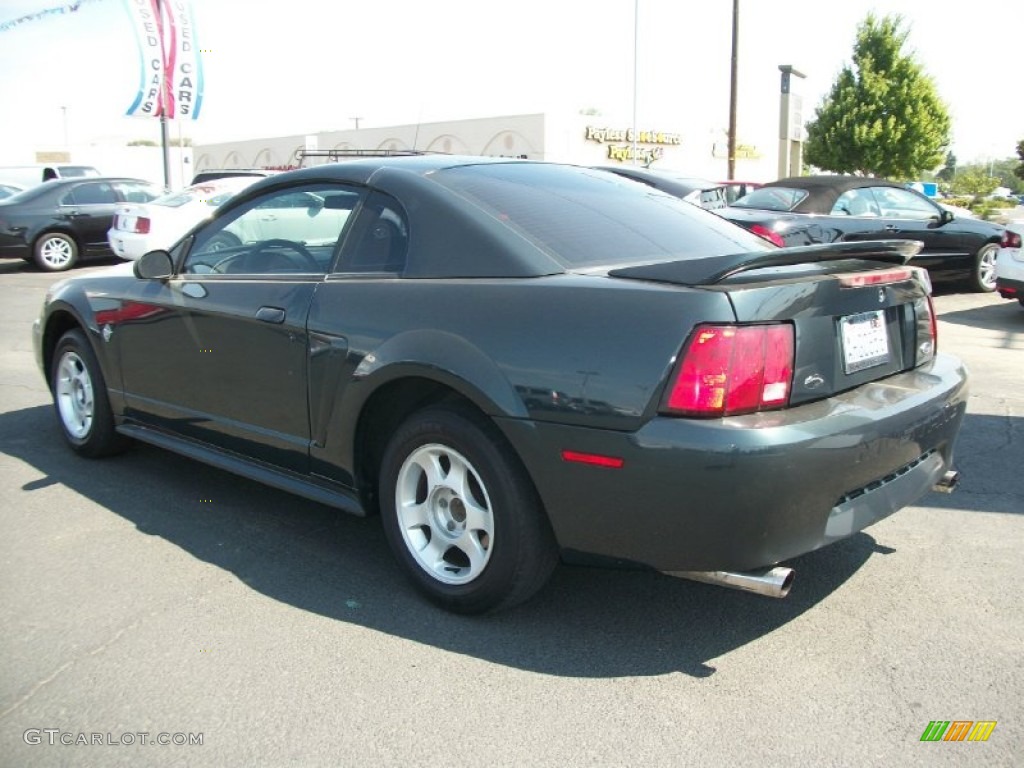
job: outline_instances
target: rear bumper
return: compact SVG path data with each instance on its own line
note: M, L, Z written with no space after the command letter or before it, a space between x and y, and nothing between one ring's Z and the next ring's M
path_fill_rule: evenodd
M1002 298L1015 299L1024 299L1024 269L1022 269L1021 279L1013 279L1005 277L997 277L996 284L996 288Z
M922 498L952 465L954 443L966 408L967 372L958 360L941 354L931 365L864 386L829 399L781 411L706 421L658 417L633 434L516 420L498 421L520 453L543 498L556 536L564 553L642 564L660 570L749 570L769 566L844 538ZM562 461L563 449L621 457L625 462L620 470Z

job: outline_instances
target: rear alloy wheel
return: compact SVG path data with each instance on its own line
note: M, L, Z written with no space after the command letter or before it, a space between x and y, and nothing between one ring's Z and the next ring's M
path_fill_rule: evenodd
M51 385L56 413L65 438L71 448L82 456L97 457L114 454L124 449L129 441L115 431L113 417L103 376L93 351L80 330L72 330L65 333L58 342L54 355L51 374Z
M380 474L380 498L384 529L394 554L418 588L439 605L460 613L481 613L514 605L529 598L545 583L557 562L557 547L538 496L520 461L501 434L483 417L467 410L438 406L414 414L394 435L385 453Z
M980 248L975 258L975 265L971 280L972 286L977 292L993 292L996 287L996 261L999 247L997 243L987 243Z
M75 264L78 258L78 247L74 239L65 234L57 232L43 234L36 242L34 250L35 263L44 271L55 272L67 270Z

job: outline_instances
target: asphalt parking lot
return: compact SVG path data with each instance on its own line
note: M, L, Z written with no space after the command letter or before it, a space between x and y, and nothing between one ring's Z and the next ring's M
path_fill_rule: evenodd
M940 348L962 356L973 373L970 405L957 451L963 482L955 495L933 495L844 542L791 562L798 575L789 599L778 601L647 573L561 567L538 598L512 611L480 620L447 615L413 595L390 556L378 521L352 518L150 447L138 446L121 457L97 462L78 459L62 445L43 380L32 359L29 327L53 278L20 262L0 262L0 393L0 756L0 764L13 766L318 765L680 766L685 765L1020 765L1024 748L1024 620L1020 592L1024 579L1024 309L1015 302L939 287ZM920 742L927 725L933 721L996 721L986 742Z

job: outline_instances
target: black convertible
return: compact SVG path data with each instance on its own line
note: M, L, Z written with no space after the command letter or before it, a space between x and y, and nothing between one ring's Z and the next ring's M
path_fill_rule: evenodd
M705 210L603 171L533 162L429 156L358 160L280 174L254 184L168 251L151 251L137 262L60 282L50 290L33 338L66 442L83 457L111 455L135 438L359 515L379 513L395 556L425 595L453 611L480 612L521 602L542 586L558 560L637 565L776 595L788 592L793 572L773 565L850 535L936 488L951 489L954 441L966 407L967 374L957 359L936 352L936 324L923 271L905 265L919 245L908 242L872 242L780 249Z
M1003 227L980 219L957 216L937 203L900 183L865 177L825 175L781 179L756 189L719 213L726 218L759 234L780 246L798 246L833 242L887 239L907 239L921 242L924 246L912 263L925 267L936 276L966 277L974 290L987 292L995 290L995 262Z

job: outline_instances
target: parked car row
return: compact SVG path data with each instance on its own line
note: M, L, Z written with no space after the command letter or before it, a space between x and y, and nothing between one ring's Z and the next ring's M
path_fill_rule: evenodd
M766 184L733 203L721 215L782 247L869 240L912 240L922 242L923 247L912 263L927 268L932 275L966 278L975 291L992 291L996 289L995 262L1004 227L979 219L958 217L923 195L898 183L872 178L830 175L787 178Z
M599 168L711 210L780 247L885 239L922 241L923 247L913 263L927 268L933 276L965 277L976 291L996 290L996 258L1004 228L996 224L955 214L903 184L878 179L846 176L817 176L788 178L762 185L748 182L715 182L637 166L622 165ZM226 169L201 172L202 182L172 195L156 196L157 188L137 179L62 179L0 199L0 256L33 259L40 268L52 271L65 270L87 255L114 253L126 259L136 259L151 248L168 248L221 204L253 182L278 172L255 169ZM315 200L296 198L292 210L267 214L294 218L296 209L311 212L319 205ZM224 233L225 245L239 245L252 232ZM740 190L747 193L730 201Z
M628 564L784 597L794 575L779 563L847 537L956 479L952 455L968 396L967 373L958 360L937 350L935 316L924 271L909 264L920 246L909 241L851 242L780 248L718 216L660 191L604 171L549 163L435 155L399 158L364 158L285 173L247 186L168 250L152 250L133 263L62 281L49 292L33 334L38 363L50 387L63 440L82 457L110 456L137 439L359 515L379 515L390 547L412 584L437 604L465 614L492 611L524 601L542 587L558 560Z
M48 271L63 271L75 265L81 259L110 253L107 235L119 202L147 202L163 194L160 187L142 180L126 178L85 177L53 180L26 189L0 201L0 258L19 258L34 262L41 269Z

